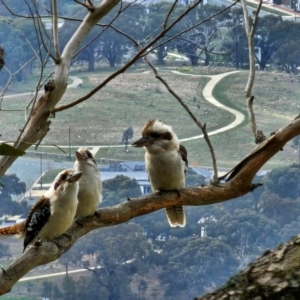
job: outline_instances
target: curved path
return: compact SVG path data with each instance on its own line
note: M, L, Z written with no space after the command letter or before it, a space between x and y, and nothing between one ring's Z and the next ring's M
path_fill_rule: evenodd
M66 87L68 88L75 88L79 86L83 81L79 77L75 76L70 76L68 77L74 81ZM17 94L7 95L3 97L4 99L11 98L18 96L24 96L29 95L33 96L33 93L31 92L26 92L28 93L23 93ZM37 94L44 93L44 92L45 91L41 90Z
M172 71L172 73L188 76L201 77L210 77L211 79L206 85L204 88L202 93L205 99L213 105L228 111L233 114L235 115L235 120L231 123L224 127L208 132L209 137L210 136L223 132L227 131L236 127L242 123L245 119L245 116L240 112L234 109L228 107L224 105L218 101L213 97L213 90L216 84L225 77L232 74L236 73L241 71L233 71L221 74L215 75L205 75L187 74L181 73L177 71ZM205 136L202 134L200 135L191 137L183 139L180 139L180 142L188 141L202 138Z
M216 87L214 86L225 77L229 75L234 74L241 71L235 71L227 72L222 74L214 75L202 75L182 73L174 70L172 73L182 76L199 77L210 77L211 79L206 85L203 91L203 95L205 99L213 105L217 107L221 108L235 115L235 120L231 123L224 127L208 132L209 136L215 135L232 129L239 125L245 120L245 116L240 112L234 109L228 107L224 105L217 100L213 96L213 89ZM66 87L68 88L77 88L83 81L79 77L75 76L70 76L68 77L74 81ZM100 148L108 148L110 147L115 148L120 147L124 147L124 145L106 145L98 146L94 145L92 151L94 155L98 152ZM203 134L194 136L182 139L180 139L180 143L181 142L189 141L198 139L203 138ZM4 96L4 98L9 98L17 96L31 95L31 93L23 93L20 94ZM151 71L146 71L142 73L147 75ZM45 91L41 91L38 93L42 93Z

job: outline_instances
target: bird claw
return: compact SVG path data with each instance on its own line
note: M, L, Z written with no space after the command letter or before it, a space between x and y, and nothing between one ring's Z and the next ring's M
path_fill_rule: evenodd
M80 227L84 227L85 219L84 217L79 217L74 220Z
M157 192L161 197L163 193L174 192L176 192L178 197L180 198L181 195L180 190L156 190L156 194Z
M101 216L101 213L100 212L96 210L94 213L94 215L98 218L102 217Z

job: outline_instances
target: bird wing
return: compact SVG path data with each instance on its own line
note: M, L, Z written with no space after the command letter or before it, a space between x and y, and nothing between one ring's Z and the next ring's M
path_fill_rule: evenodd
M51 214L50 200L44 196L43 195L31 209L25 223L25 231L24 248L23 252L24 252L29 243L35 238L44 225L45 225L49 218Z
M179 154L184 162L185 162L186 167L185 169L185 173L186 173L188 166L187 151L185 147L184 146L180 144L179 147Z

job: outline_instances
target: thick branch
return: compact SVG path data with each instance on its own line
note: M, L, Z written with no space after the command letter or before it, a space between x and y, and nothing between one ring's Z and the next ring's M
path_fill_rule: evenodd
M181 190L180 197L175 193L170 192L162 195L156 194L152 194L125 202L113 207L100 209L98 214L86 219L85 223L82 228L75 222L68 232L72 236L70 238L63 235L58 240L62 247L58 248L54 243L50 242L44 243L39 247L32 247L24 254L8 267L0 275L0 294L7 293L19 279L32 269L37 266L51 262L58 258L72 246L78 238L95 229L117 225L128 221L135 217L151 213L160 209L180 204L181 205L199 206L222 202L244 195L253 189L252 180L261 167L285 145L290 140L294 137L300 134L300 118L297 118L285 127L279 130L250 153L239 168L235 168L235 174L230 181L219 186L210 185L204 187L188 188ZM296 261L300 266L300 260Z

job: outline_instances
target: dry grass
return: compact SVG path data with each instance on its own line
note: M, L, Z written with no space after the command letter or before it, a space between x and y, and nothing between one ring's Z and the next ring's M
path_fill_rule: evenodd
M44 142L47 144L68 145L69 141L68 131L71 127L71 146L84 145L119 145L121 141L122 131L132 125L134 132L133 140L139 137L141 129L146 120L156 118L172 125L180 138L202 134L179 104L166 90L164 86L151 74L142 74L142 69L138 72L130 72L119 76L113 80L104 88L88 100L66 111L57 114L52 121L51 129ZM255 96L255 110L258 124L264 131L266 135L283 126L296 115L299 110L299 83L297 78L290 78L288 74L265 72L258 71L256 76L256 80L253 92ZM218 109L206 102L202 95L202 91L209 79L204 77L198 78L178 75L161 71L163 76L174 90L180 95L199 119L206 124L209 131L226 125L233 121L233 115ZM244 123L239 128L211 137L220 165L230 167L252 150L255 146L248 124ZM225 78L216 87L214 91L215 97L224 104L235 108L247 115L245 107L244 90L248 72L242 72ZM2 111L0 121L2 140L13 140L24 122L24 112L6 112ZM73 101L84 95L92 88L105 79L109 73L79 73L79 77L83 79L83 88L68 89L63 99L62 103ZM190 162L195 165L211 165L210 155L204 140L184 142L189 152ZM130 153L125 153L123 148L109 148L98 151L97 158L103 157L118 159L143 159L143 150L130 148ZM279 153L269 164L278 165L288 164L295 161L294 151L290 146L286 146L283 152ZM29 101L30 96L5 99L3 108L12 109L21 109ZM193 69L194 73L205 72L205 69Z

